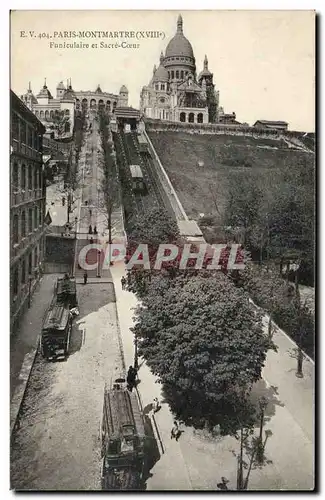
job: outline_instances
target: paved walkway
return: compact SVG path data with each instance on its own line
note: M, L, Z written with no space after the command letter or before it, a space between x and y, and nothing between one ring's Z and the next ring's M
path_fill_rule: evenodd
M252 399L257 401L263 394L269 401L265 414L265 429L272 431L272 436L268 438L266 449L267 463L261 468L254 468L250 474L249 490L309 490L313 488L313 421L314 365L308 358L304 363L304 378L300 379L295 376L297 361L290 356L294 343L278 328L274 335L274 340L278 347L278 352L269 351L263 373L263 379L256 384L252 393ZM173 419L167 404L163 403L162 408L156 415L156 422L165 452L150 471L152 475L147 482L147 490L215 490L223 475L229 480L228 487L232 490L236 489L236 458L233 452L238 452L239 443L231 437L213 439L203 431L198 431L186 426L178 442L169 438ZM123 263L113 265L111 270L115 288L118 315L126 363L127 367L133 363L134 356L133 335L130 329L133 324L133 311L137 304L134 294L122 290L120 280L125 271ZM155 396L162 400L161 387L144 362L140 367L139 376L140 380L139 389L145 410L149 408ZM265 333L267 330L268 319L265 315Z
M51 300L53 296L55 283L57 279L60 275L56 274L43 275L43 276L31 300L31 307L26 312L22 318L18 330L11 336L10 357L10 398L12 399L14 393L17 387L21 385L20 372L26 358L29 359L34 352L37 345L38 337L41 331L43 319Z

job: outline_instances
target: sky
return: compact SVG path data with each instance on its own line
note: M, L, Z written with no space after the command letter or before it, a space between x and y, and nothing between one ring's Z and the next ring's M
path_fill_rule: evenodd
M252 11L225 10L179 11L24 11L18 10L11 13L11 88L19 95L25 93L30 80L34 94L38 93L44 82L44 77L53 96L58 81L71 79L73 90L95 90L99 83L103 91L117 93L122 85L126 85L129 91L129 104L138 108L141 88L149 83L154 64L159 65L160 50L165 51L168 41L175 35L178 13L182 14L184 35L191 42L196 60L197 73L202 70L205 53L208 58L210 71L214 74L215 89L220 91L220 104L226 113L235 112L239 121L253 124L257 119L280 120L288 121L290 130L315 131L315 11L278 11L274 10ZM133 40L100 38L94 39L48 38L53 32L74 31L155 31L160 35L155 38ZM138 47L100 48L100 42L114 44L117 40L140 45ZM89 43L89 48L57 48L51 44L64 43Z

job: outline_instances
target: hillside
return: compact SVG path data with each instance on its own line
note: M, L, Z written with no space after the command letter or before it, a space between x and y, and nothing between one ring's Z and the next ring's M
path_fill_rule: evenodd
M187 214L191 217L197 218L200 213L217 215L223 212L227 187L228 175L234 172L255 170L261 172L261 183L266 175L275 176L285 166L293 166L300 160L314 163L314 155L300 151L287 149L281 141L232 135L211 135L191 134L180 132L152 132L148 134L162 163L165 168Z

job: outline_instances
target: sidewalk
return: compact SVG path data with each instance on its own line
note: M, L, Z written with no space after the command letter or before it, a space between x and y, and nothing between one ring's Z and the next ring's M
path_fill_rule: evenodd
M18 330L12 336L10 340L10 396L11 406L10 410L11 418L11 424L16 417L24 392L25 388L34 359L37 348L38 337L41 331L44 316L48 308L53 296L55 282L60 275L56 274L43 275L43 276L32 298L31 306L22 317Z
M179 443L169 437L173 424L173 418L171 413L167 404L163 404L161 409L155 416L159 433L164 447L164 452L158 461L150 471L152 475L147 482L147 490L192 490L190 481ZM111 272L114 283L119 324L123 345L125 364L127 368L134 363L134 353L133 334L129 331L133 324L133 309L137 304L137 300L133 294L123 290L121 286L121 278L124 274L124 264L118 263L111 268ZM162 401L163 397L161 391L161 386L156 383L156 379L144 362L139 370L139 380L140 378L139 390L145 413L147 414L155 397Z
M268 440L266 447L267 462L263 467L252 470L249 482L249 490L311 490L314 486L313 454L314 368L312 361L305 360L303 366L304 378L300 379L295 376L297 361L290 356L290 352L296 345L278 328L274 335L274 341L278 348L278 352L269 351L263 372L263 378L254 387L251 398L257 401L263 394L269 401L265 414L265 429L272 430L272 435ZM233 437L214 438L187 426L178 442L169 438L173 420L168 405L163 403L161 409L155 416L165 452L151 470L152 475L147 482L147 490L215 490L223 475L229 480L228 489L236 489L236 459L232 451L238 452L238 443ZM125 271L123 263L113 265L111 270L115 288L118 316L123 343L126 366L133 364L134 358L133 334L129 331L133 323L133 310L137 304L137 300L133 294L122 290L120 280ZM162 400L161 388L147 366L142 364L139 371L139 388L145 411L149 409L154 397ZM268 318L266 314L263 323L267 334ZM255 435L259 434L256 428Z

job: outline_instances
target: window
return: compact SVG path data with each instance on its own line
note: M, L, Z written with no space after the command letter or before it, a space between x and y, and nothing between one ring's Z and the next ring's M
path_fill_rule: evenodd
M25 164L22 164L21 169L21 189L25 191L26 187L26 168Z
M25 144L26 142L26 123L24 121L20 120L20 142Z
M34 267L37 267L38 263L38 249L39 248L35 247L34 252Z
M176 79L179 79L179 72L177 69L176 74Z
M68 109L65 110L65 115L68 116L70 116L70 110Z
M42 225L43 221L42 212L41 208L39 211L39 225Z
M21 280L22 284L26 283L26 267L25 258L22 259L21 274Z
M32 208L30 208L28 214L28 231L30 234L33 230L33 212Z
M32 183L33 179L32 178L32 167L30 164L28 167L28 189L32 190L31 189L33 188Z
M174 71L172 71L171 74L172 75L171 78L174 79Z
M17 266L14 270L13 275L13 294L15 297L18 293L18 269Z
M181 78L183 81L184 77L184 72L182 69L181 74Z
M36 151L38 148L38 135L35 130L34 135L34 142L33 146Z
M12 117L11 126L12 137L15 139L19 139L19 118L17 114L16 113L12 113Z
M161 84L161 90L164 91L165 89L165 84Z
M163 97L161 97L159 101L159 102L163 104L164 102L165 104L165 98Z
M23 239L26 235L26 215L25 211L23 211L21 217L21 233Z
M35 207L34 212L34 228L36 229L38 226L38 207Z
M38 172L36 168L34 168L34 189L37 189L38 187Z
M16 192L18 191L19 187L18 183L19 181L19 167L17 163L14 163L12 173L12 177L13 191Z
M32 252L30 252L28 258L28 274L31 275L32 273Z
M159 85L157 84L155 84L155 90L159 90Z
M19 223L18 214L15 214L13 218L13 235L12 233L13 240L13 244L14 244L18 243L19 231Z

